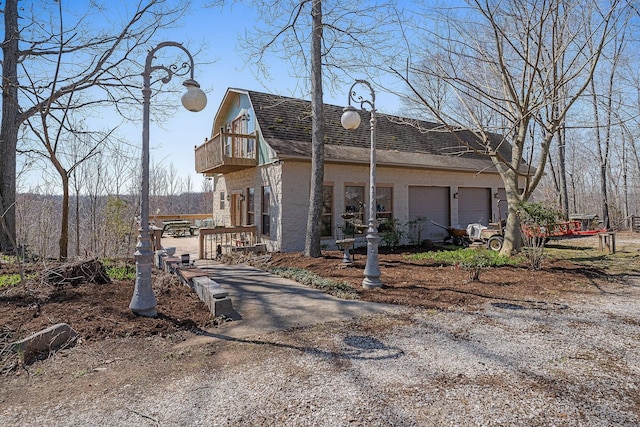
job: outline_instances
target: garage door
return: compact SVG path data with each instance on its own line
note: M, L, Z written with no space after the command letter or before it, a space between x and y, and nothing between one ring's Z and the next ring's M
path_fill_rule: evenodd
M499 188L498 191L498 207L501 221L507 218L508 209L508 205L506 199L506 190L503 188Z
M479 223L487 226L491 219L491 188L480 188L460 187L458 190L458 220L460 225L465 229L468 224Z
M423 230L420 234L420 240L428 239L436 241L448 237L447 231L432 224L431 220L445 226L449 226L450 218L449 187L409 186L409 220L412 221L420 217L426 217L426 222L422 223ZM415 234L412 238L418 238Z

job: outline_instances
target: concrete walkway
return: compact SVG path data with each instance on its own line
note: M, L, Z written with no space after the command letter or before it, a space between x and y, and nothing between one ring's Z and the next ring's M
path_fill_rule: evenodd
M229 265L207 260L197 260L196 265L207 272L209 277L228 291L235 311L234 320L211 329L205 334L189 340L182 345L188 345L211 340L235 340L248 338L275 331L307 326L332 321L347 320L377 314L401 312L404 308L397 306L339 299L323 292L246 265ZM177 239L163 239L163 246L177 246L176 254L185 253L194 253L193 249L187 246L193 239Z

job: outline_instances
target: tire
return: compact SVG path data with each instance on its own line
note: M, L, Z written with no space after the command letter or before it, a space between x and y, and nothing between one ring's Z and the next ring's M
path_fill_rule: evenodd
M462 237L454 236L453 239L453 244L456 246L462 246L464 245L464 241Z
M488 240L487 244L487 248L492 250L495 251L500 251L503 245L503 238L500 236L493 236Z

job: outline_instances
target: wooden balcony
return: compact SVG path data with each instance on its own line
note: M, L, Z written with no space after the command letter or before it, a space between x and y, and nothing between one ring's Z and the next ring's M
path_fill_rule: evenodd
M212 138L195 149L195 164L197 173L210 174L227 173L239 171L244 169L256 167L258 163L258 143L257 132L253 134L244 134L227 133L222 130Z

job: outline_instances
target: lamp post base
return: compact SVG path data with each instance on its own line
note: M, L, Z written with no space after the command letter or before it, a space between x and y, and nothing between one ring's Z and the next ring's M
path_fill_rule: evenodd
M139 238L138 250L134 254L136 261L136 278L134 292L129 307L134 314L147 317L157 317L157 312L155 309L157 302L152 287L152 270L153 254L150 250L148 234L143 231Z
M132 312L136 315L145 317L149 317L153 318L157 317L158 313L155 309L144 310L136 310L132 309Z
M133 296L129 307L135 315L148 317L156 317L158 313L155 309L157 302L151 286L150 281L148 287L145 285L140 286L137 282L135 287Z
M363 288L368 289L384 286L380 278L381 274L379 266L378 246L379 240L375 219L369 219L369 225L366 238L367 242L367 259L364 272L365 278L362 283Z
M369 289L376 288L384 286L383 285L382 281L378 278L370 277L372 278L366 277L368 278L363 279L362 285L364 289Z

